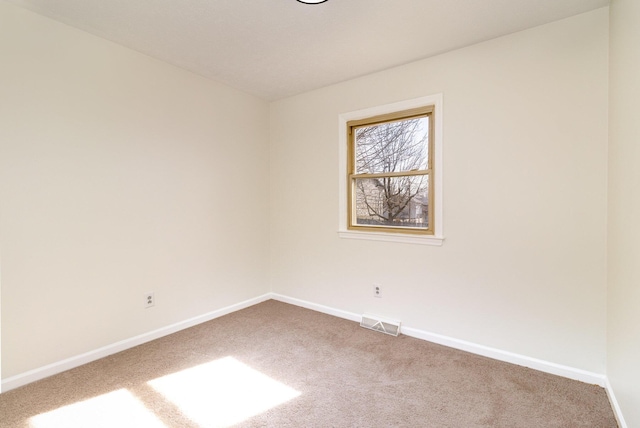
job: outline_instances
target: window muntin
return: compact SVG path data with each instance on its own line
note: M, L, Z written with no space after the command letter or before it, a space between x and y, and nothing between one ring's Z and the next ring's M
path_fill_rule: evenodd
M433 143L434 139L433 106L424 107L347 122L348 148L348 228L352 230L409 233L434 235L433 202Z

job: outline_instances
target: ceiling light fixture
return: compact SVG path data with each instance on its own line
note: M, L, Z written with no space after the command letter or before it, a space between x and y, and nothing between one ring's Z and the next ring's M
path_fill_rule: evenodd
M326 2L328 0L296 0L299 2L306 4L317 4Z

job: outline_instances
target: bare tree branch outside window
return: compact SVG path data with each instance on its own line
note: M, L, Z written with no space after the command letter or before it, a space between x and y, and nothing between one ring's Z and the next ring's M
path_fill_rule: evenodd
M419 228L429 228L429 201L429 116L380 123L355 128L355 169L353 177L355 181L355 217L358 225L388 226Z

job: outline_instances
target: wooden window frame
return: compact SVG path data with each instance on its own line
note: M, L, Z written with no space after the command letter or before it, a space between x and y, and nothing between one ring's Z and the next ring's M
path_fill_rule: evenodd
M435 182L434 165L435 139L435 105L426 105L424 106L348 121L346 130L348 143L347 156L347 229L355 231L398 234L429 235L434 235L436 221L434 205L435 201L434 194ZM355 129L360 127L373 126L379 124L404 121L418 118L428 118L428 150L427 169L374 173L356 173L356 152ZM428 228L404 226L374 225L356 224L355 193L356 179L378 178L407 177L408 176L428 176Z

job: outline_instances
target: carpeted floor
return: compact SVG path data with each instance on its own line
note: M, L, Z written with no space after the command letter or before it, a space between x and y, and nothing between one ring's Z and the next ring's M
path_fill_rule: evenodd
M356 323L271 300L246 309L0 395L0 427L18 428L173 427L201 428L219 426L264 427L592 427L604 428L617 426L611 407L602 388L455 350L404 336L394 337L360 328Z

